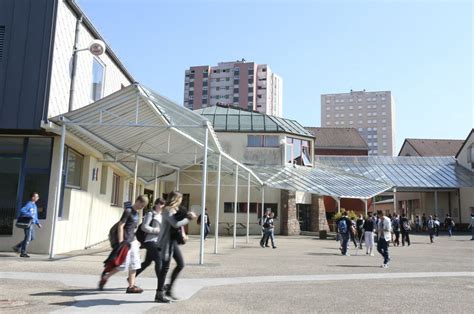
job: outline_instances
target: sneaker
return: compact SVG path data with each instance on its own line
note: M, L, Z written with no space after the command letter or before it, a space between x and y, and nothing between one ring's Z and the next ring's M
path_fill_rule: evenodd
M21 256L19 257L26 258L30 258L30 257L27 253L23 253L19 255Z
M265 247L263 243L260 243L260 245L262 248L266 248Z
M366 252L366 255L369 255L369 252Z
M386 268L384 269L389 268L388 264L384 264L380 267L382 268Z
M143 289L140 288L136 286L132 286L134 287L128 287L126 291L126 293L133 294L139 294L143 292Z
M344 254L344 256L351 256L349 255L351 254L348 253Z
M269 245L265 245L265 247L271 247Z
M375 256L374 253L371 253L370 256L373 256L371 257Z
M276 246L271 247L274 249L275 249L278 247Z
M104 287L107 281L107 279L103 276L102 275L100 282L99 280L98 288L100 291L104 290Z
M155 296L154 302L161 303L170 303L171 301L167 298L166 297L164 291L158 291Z

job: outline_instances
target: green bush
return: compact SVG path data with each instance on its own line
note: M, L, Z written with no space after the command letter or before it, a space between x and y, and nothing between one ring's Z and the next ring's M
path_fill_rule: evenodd
M358 216L355 212L351 210L352 211L346 211L347 213L348 218L351 220L357 220ZM341 216L342 218L342 213L346 210L342 208L340 213L336 213L333 217L333 218L336 222Z

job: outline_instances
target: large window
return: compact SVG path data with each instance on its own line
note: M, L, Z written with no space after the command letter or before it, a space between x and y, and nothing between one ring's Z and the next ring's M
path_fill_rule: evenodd
M93 101L96 101L102 98L103 94L104 82L104 75L105 71L104 70L105 67L97 58L93 58L92 71L92 80L91 93L91 97Z
M65 160L64 164L65 174L66 178L65 179L66 187L81 189L82 172L83 162L84 157L80 154L71 148L66 146L65 149Z
M118 206L119 204L120 180L120 176L115 173L113 173L112 188L111 201L111 205Z
M40 137L31 138L11 137L0 137L0 235L11 235L13 230L13 222L19 209L28 201L31 192L38 192L41 196L37 203L38 211L38 215L41 220L46 218L50 171L52 143L52 138Z
M252 213L257 214L259 218L261 215L261 203L250 202L250 213ZM275 215L275 219L277 217L278 211L278 204L274 203L264 203L265 210L266 210L270 209ZM237 213L247 213L247 202L238 202L237 205ZM234 211L234 202L225 202L224 205L224 213L233 213Z
M298 165L307 166L311 166L312 164L311 159L312 161L311 154L311 146L309 141L295 138L287 137L286 159L288 163L293 163Z
M279 147L279 136L275 135L248 135L248 142L247 146L250 147Z

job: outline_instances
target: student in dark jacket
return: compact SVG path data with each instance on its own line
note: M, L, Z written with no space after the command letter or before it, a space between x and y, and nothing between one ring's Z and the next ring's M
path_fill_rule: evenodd
M369 213L367 218L364 222L363 228L364 230L364 235L366 250L366 254L372 256L374 256L373 250L374 246L374 221L371 213Z
M407 245L410 246L410 239L409 234L411 229L409 220L408 219L406 216L405 212L403 215L402 213L402 217L400 220L400 224L402 239L402 246L405 246L405 242L407 242Z
M351 220L347 217L347 213L343 211L341 219L340 217L336 222L337 230L337 231L342 240L341 250L341 254L347 256L349 256L348 249L348 245L350 237L350 229L352 225L352 224Z

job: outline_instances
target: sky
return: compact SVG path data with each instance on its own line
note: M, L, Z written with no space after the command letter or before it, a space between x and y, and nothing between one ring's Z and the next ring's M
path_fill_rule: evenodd
M215 65L219 62L241 59L269 65L275 73L283 78L283 114L285 118L295 119L305 126L320 126L320 94L339 93L365 89L369 91L391 90L395 100L397 154L405 138L432 138L465 139L474 126L473 55L473 5L471 1L405 1L385 0L374 1L244 0L240 1L224 0L77 0L77 2L122 62L137 81L182 105L184 89L184 70L195 65Z

